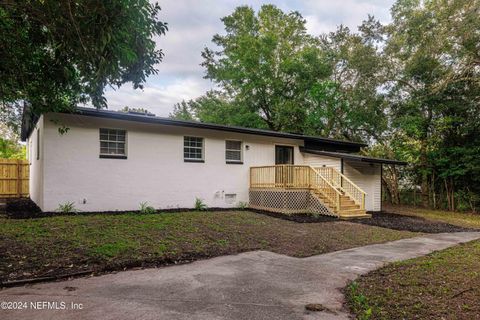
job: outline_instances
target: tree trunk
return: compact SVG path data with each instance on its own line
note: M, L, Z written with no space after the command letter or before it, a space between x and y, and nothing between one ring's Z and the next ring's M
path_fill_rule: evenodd
M451 191L451 200L452 198L451 202L452 206L451 211L455 211L455 197L453 180L452 178L450 179L451 189L450 187Z
M428 164L427 153L426 142L424 141L421 142L420 155L420 159L421 181L421 185L420 183L422 202L422 206L426 208L429 207L429 187Z
M444 183L446 195L447 203L447 210L450 210L451 206L451 200L449 192L447 180L445 179L444 178Z
M394 165L385 165L383 172L383 176L382 179L383 181L390 198L392 204L400 204L400 200L398 183L399 177L398 171Z

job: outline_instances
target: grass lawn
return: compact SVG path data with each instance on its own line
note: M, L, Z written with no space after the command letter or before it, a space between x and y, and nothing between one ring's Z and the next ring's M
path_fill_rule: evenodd
M419 258L392 264L361 277L346 289L348 303L352 311L357 314L357 319L480 319L480 241L475 241L460 245Z
M193 212L150 214L89 215L63 216L21 220L0 218L0 281L63 274L86 270L104 271L109 270L120 270L128 267L162 265L201 258L261 249L298 257L302 257L364 245L401 239L419 234L340 221L303 224L246 211L228 211L226 212Z
M397 213L405 215L409 215L413 216L422 217L426 219L431 220L439 221L447 223L464 227L475 228L480 228L480 213L475 214L471 213L452 212L448 211L436 210L422 208L410 206L389 206L385 205L383 210L393 213Z
M480 253L480 241L474 241L469 243L460 245L422 257L392 264L361 277L346 288L347 303L358 319L480 319ZM425 219L444 222L464 227L480 228L480 215L435 210L402 206L385 207L386 211L425 218Z

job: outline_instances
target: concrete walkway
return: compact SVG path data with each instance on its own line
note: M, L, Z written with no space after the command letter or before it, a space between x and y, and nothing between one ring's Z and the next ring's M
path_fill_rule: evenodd
M480 232L435 234L387 243L356 248L300 259L263 251L250 252L232 256L225 256L178 266L122 272L100 276L0 290L0 301L27 302L26 310L0 310L0 319L109 319L113 320L182 319L348 319L348 314L342 309L343 297L341 290L347 282L388 262L416 257L460 243L480 238ZM305 304L319 303L329 308L331 312L311 312L305 310ZM34 310L30 302L36 302L44 310ZM50 310L55 307L62 309L63 302L66 310Z

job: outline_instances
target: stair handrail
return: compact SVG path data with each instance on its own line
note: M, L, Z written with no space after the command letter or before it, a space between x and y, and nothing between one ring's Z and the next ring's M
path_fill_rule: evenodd
M354 200L355 203L360 205L361 209L365 209L365 198L367 194L367 193L342 173L335 168L333 167L329 167L329 169L336 173L343 181L344 182L346 181L352 188L354 191L345 188L345 184L340 182L340 183L336 182L332 180L333 183L339 188L347 195Z
M341 192L330 182L317 171L313 166L309 166L312 172L324 182L330 189L334 191L335 195L335 199L333 199L330 195L326 193L320 188L310 185L311 188L314 188L335 204L337 215L340 211L340 200Z

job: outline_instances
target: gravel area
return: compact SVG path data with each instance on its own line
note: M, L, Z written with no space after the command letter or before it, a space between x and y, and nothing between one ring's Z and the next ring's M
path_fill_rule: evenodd
M460 232L477 231L479 229L466 228L445 223L427 220L419 217L415 217L391 213L385 212L380 213L374 213L370 219L365 219L351 220L351 222L387 228L397 230L416 232L431 233Z

